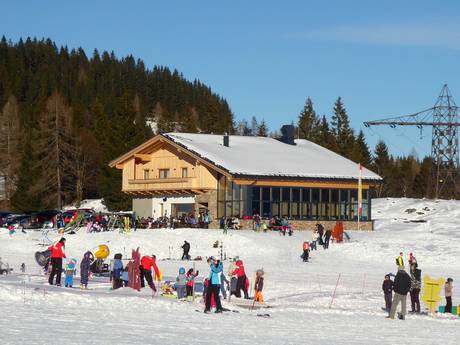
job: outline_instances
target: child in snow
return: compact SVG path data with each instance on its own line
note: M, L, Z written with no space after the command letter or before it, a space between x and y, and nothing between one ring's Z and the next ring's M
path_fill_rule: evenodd
M303 241L303 254L301 256L303 260L303 262L308 262L310 249L310 245L309 242L305 241L304 243Z
M264 233L266 233L268 229L268 226L264 221L261 226Z
M65 287L73 287L73 276L75 275L76 271L75 267L76 265L76 259L70 259L66 266L64 271L65 275Z
M195 269L191 268L187 271L186 278L187 282L186 283L186 293L187 297L193 295L194 283L196 277L198 276L199 272L199 271L194 272L194 270Z
M123 271L122 254L118 254L120 253L114 255L113 268L111 273L112 287L113 290L123 287L123 282L122 277Z
M390 313L392 302L393 286L393 282L391 279L389 274L387 274L382 284L382 289L384 293L385 305L385 310Z
M93 254L89 251L87 251L84 255L80 265L80 288L84 289L88 289L87 288L90 272L90 268L91 264L94 259L94 258Z
M255 291L254 300L257 302L263 302L263 297L262 293L264 282L264 273L263 269L259 269L256 273L255 287L254 285Z
M186 290L187 278L185 272L185 268L181 267L180 267L178 276L176 278L176 287L177 295L178 299L185 299L186 297Z

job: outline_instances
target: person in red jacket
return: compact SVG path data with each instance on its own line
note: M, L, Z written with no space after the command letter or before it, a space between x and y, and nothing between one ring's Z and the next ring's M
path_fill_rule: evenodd
M235 296L239 298L241 297L241 290L243 290L244 296L245 299L249 299L248 293L247 282L247 278L242 260L237 260L236 263L236 267L234 271L233 270L232 275L236 275L237 279L237 284Z
M50 285L53 285L54 277L56 274L56 286L61 286L62 263L62 259L66 257L64 252L66 239L62 237L57 243L49 247L48 250L51 251L50 262L52 269L48 280Z
M145 284L144 277L147 282L150 288L155 292L157 291L153 281L152 272L152 267L153 269L156 277L160 277L160 273L158 268L156 264L156 258L155 254L150 256L143 256L141 259L140 269L141 287L145 287Z

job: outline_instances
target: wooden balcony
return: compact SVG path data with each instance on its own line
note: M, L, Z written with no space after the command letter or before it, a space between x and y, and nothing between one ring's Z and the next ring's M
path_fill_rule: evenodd
M198 185L199 181L197 177L189 177L185 178L168 178L158 179L160 178L152 179L129 179L127 185L122 191L128 194L139 196L161 196L184 195L194 195L201 194L210 189L208 188L204 188Z

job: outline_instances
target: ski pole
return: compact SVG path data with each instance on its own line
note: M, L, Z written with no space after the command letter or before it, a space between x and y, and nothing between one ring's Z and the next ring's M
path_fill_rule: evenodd
M329 309L331 309L335 296L337 288L341 275L340 273L338 276L338 277L335 288L334 289L333 293L329 307Z

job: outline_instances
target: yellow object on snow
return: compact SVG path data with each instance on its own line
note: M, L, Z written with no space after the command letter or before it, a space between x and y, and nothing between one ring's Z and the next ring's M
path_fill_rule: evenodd
M440 297L441 290L444 284L444 278L434 279L430 278L427 274L423 278L423 291L422 300L430 311L433 313L437 308L438 305L441 300L441 295Z
M107 245L99 245L97 250L94 253L95 258L98 259L105 259L109 256L110 252L110 251Z

